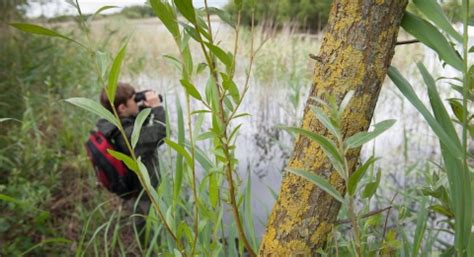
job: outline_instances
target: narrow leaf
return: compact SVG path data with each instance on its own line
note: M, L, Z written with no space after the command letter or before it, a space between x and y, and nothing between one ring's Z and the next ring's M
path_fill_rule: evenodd
M227 90L228 90L233 99L235 103L239 103L240 101L240 94L237 86L231 78L224 73L221 73L221 75L223 79L223 87Z
M361 195L364 198L371 198L375 193L380 183L381 177L381 170L379 169L376 176L376 180L377 181L368 183L364 189L364 190Z
M10 196L4 194L0 194L0 200L2 200L8 202L14 203L18 203L21 202L16 199Z
M331 120L321 109L316 106L313 106L311 109L321 123L327 128L329 132L337 138L341 137L339 130Z
M107 5L109 6L103 6L97 10L94 14L89 17L87 21L89 23L98 15L103 12L110 9L117 8L119 7L117 6L113 6Z
M193 84L187 80L182 79L180 81L183 87L185 88L186 92L194 98L198 100L202 100L202 98L199 92Z
M118 127L118 125L117 121L112 113L111 113L100 104L97 102L87 98L75 97L73 98L66 99L66 101L79 107L95 114L102 118L106 119L107 120L113 124Z
M75 43L82 47L86 48L84 45L72 39L57 32L44 27L33 24L25 23L10 23L10 25L24 32L41 35L53 37L57 37L62 38Z
M107 93L112 103L114 102L117 85L122 63L125 56L125 55L127 44L125 44L121 49L115 58L113 62L111 70L109 74L107 90Z
M233 28L235 28L235 23L232 19L232 16L227 12L221 9L213 7L209 7L208 10L209 14L212 15L216 15L225 23L229 25Z
M176 42L180 36L179 28L176 15L173 9L173 8L168 2L160 0L151 0L149 1L156 15L159 19L165 26L175 39Z
M343 161L342 157L339 153L334 143L328 139L322 136L306 130L301 128L293 127L280 127L283 129L297 133L307 137L318 144L331 162L332 164L342 177L345 177L345 173L342 165Z
M402 93L415 107L423 116L440 140L448 149L454 156L462 156L462 152L459 146L454 143L442 127L428 110L418 97L414 91L411 85L399 72L396 68L390 67L388 71L388 75L394 83L399 89Z
M193 24L197 24L196 20L195 11L193 5L192 0L175 0L173 1L179 11L183 16L184 17Z
M443 60L448 64L462 72L463 68L463 64L462 60L451 45L447 40L433 25L426 21L408 12L406 12L401 24L404 29L415 37L423 43L434 50L439 56Z
M355 148L359 147L375 138L384 132L395 124L396 120L385 120L374 125L374 127L373 131L369 132L360 132L355 134L347 139L345 142L348 149Z
M166 144L173 148L173 149L184 157L189 165L193 164L192 163L192 159L191 156L186 150L183 146L179 145L175 142L172 141L168 139L166 139L164 140Z
M228 54L223 50L219 47L210 43L206 43L208 42L205 43L211 52L227 67L231 67L232 65L232 60Z
M448 20L441 7L436 0L413 0L413 2L417 8L419 10L429 19L435 24L459 42L462 42L463 40L462 36L453 28L451 24Z
M302 169L290 168L286 168L286 170L297 175L302 177L308 180L316 185L324 191L335 198L337 200L343 204L344 200L340 193L325 179L315 174Z
M413 249L412 254L412 256L419 256L419 250L421 246L426 228L428 216L426 205L427 198L423 196L421 203L419 207L419 211L417 214L417 219L415 233L413 240L414 241L412 249Z
M131 136L131 140L132 148L135 149L135 147L138 141L140 134L141 129L143 124L148 116L150 114L151 110L150 108L146 108L141 111L140 112L135 120L133 128L133 131Z
M129 156L123 153L110 149L108 149L107 152L113 156L115 158L121 161L131 170L135 172L138 172L139 166L138 168L138 164Z
M358 184L368 169L368 168L378 159L372 156L352 174L349 178L348 187L348 191L349 195L354 196L357 189Z

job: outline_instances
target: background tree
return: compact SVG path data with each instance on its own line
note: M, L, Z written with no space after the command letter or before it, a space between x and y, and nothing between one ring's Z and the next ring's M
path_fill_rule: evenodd
M368 0L360 1L338 0L333 3L326 31L319 55L315 58L317 62L314 72L313 83L304 113L302 128L328 137L329 133L310 110L310 105L315 104L314 97L326 100L328 95L334 96L339 104L349 91L355 91L354 96L345 110L342 121L342 133L346 139L358 132L367 130L370 123L381 86L394 53L399 27L407 2L396 0L378 1ZM279 196L271 214L260 249L260 256L285 256L314 253L318 248L323 247L332 229L340 208L340 203L316 186L303 178L292 174L286 174L283 179ZM344 183L318 145L306 137L298 136L288 167L310 170L325 178L340 192L345 192ZM349 151L347 155L349 170L354 171L361 148Z
M289 23L294 23L302 29L306 30L317 31L324 27L327 22L330 7L332 0L285 0L271 1L267 0L255 1L245 0L243 3L243 7L241 14L242 24L250 25L253 13L256 24L263 23L267 23L276 26L282 26ZM224 8L232 14L236 15L236 10L234 2L230 0L230 3Z

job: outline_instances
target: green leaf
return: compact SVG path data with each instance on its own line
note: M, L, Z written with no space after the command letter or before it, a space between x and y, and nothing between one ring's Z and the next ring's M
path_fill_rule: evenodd
M175 57L170 55L163 55L163 57L169 60L171 64L175 66L175 67L179 72L181 69L182 63Z
M449 115L443 104L438 92L436 86L435 82L433 78L422 63L417 63L417 66L421 73L424 81L427 86L428 90L428 94L433 111L436 119L448 136L447 140L454 144L460 149L461 147L461 143L457 135L456 131Z
M257 239L256 239L254 223L254 212L252 206L252 199L253 197L251 187L252 189L251 178L250 172L247 177L247 182L245 192L244 206L245 214L245 219L246 226L248 233L248 235L251 241L253 250L254 249L258 249Z
M150 0L149 2L151 5L156 15L159 19L165 26L172 35L177 42L180 37L180 33L176 15L174 11L172 6L166 1L158 0Z
M402 93L415 107L423 116L440 140L448 149L454 156L462 156L462 152L458 144L454 143L448 135L443 128L428 110L418 97L414 91L411 85L399 72L396 68L390 67L388 71L388 75L394 83Z
M112 113L110 112L100 104L97 102L87 98L77 97L72 98L66 99L66 102L68 102L79 107L95 114L102 118L106 119L117 127L118 127L118 124L116 119Z
M117 86L118 80L120 73L122 63L125 56L125 55L127 44L125 44L121 49L115 58L113 62L111 70L109 74L107 90L107 93L111 102L113 103L114 102Z
M453 112L458 120L462 122L464 118L464 110L462 104L458 101L460 100L454 99L448 99L450 105Z
M103 80L106 74L109 61L107 53L103 52L98 50L98 51L95 52L96 61L99 69L100 76Z
M206 132L205 132L199 135L196 139L198 141L199 141L211 138L215 138L217 136L214 132L210 131Z
M202 98L199 92L193 84L187 80L182 79L180 81L183 87L185 88L186 92L194 98L198 100L202 100Z
M87 22L89 23L98 15L102 12L110 9L117 8L119 7L117 6L113 6L107 5L109 6L103 6L96 11L93 15L88 18Z
M448 64L462 72L463 68L463 64L462 60L451 45L447 40L433 25L426 21L408 12L406 12L401 24L401 25L407 32L411 34L423 43L434 50L439 56L443 60Z
M204 71L204 70L207 66L207 64L205 63L199 63L196 69L196 74L199 74Z
M174 142L169 139L165 139L164 142L184 157L188 164L188 165L192 165L193 162L191 156L186 150L183 146L179 145L175 142Z
M217 178L217 174L215 173L211 173L209 176L209 196L211 204L213 208L216 208L219 198L219 188Z
M62 38L75 43L84 48L88 48L82 44L72 39L57 32L44 27L33 24L25 23L10 23L10 25L24 32L41 35L53 37L57 37Z
M301 128L293 127L280 127L280 128L300 134L307 137L318 144L331 162L334 167L343 178L347 177L346 176L343 166L343 158L339 153L334 143L328 139L322 136L306 130Z
M228 142L231 142L233 138L237 135L237 133L239 130L242 124L240 124L236 126L231 132L228 140L230 141Z
M312 106L311 109L321 123L327 128L329 132L335 136L336 138L340 138L341 136L339 129L336 126L331 120L321 109L316 106Z
M206 45L213 54L228 68L232 66L232 58L223 50L219 47L210 43L205 42Z
M112 155L112 156L118 160L122 161L129 169L137 173L139 168L137 163L129 156L123 153L110 149L108 149L107 152Z
M463 42L463 38L452 26L445 15L441 7L436 0L413 0L413 2L417 8L419 10L429 19L435 24L459 42Z
M417 213L417 219L415 233L413 240L413 247L412 256L419 256L419 250L421 246L426 229L428 217L428 214L426 206L427 198L423 197L419 207L419 211Z
M368 183L364 189L361 195L364 198L371 198L375 193L380 183L381 177L381 170L379 169L376 176L376 180L377 181Z
M286 170L297 175L302 177L308 180L316 185L321 189L327 193L332 196L337 200L342 203L345 202L343 198L340 194L327 180L322 177L315 174L302 169L290 168L286 168Z
M247 116L251 116L251 114L247 113L242 113L238 114L234 116L233 115L233 119L235 119Z
M135 120L133 128L133 131L131 136L131 140L132 148L135 149L135 147L138 141L140 134L141 129L143 124L148 116L150 114L151 110L150 108L146 108L141 111L140 112Z
M362 165L349 177L348 186L348 191L349 195L354 196L357 189L358 184L368 169L378 158L372 156Z
M0 194L0 200L6 201L7 202L16 203L20 203L20 201L10 196L4 194Z
M213 7L209 7L208 10L209 14L212 15L216 15L225 23L229 25L233 28L235 28L235 24L233 20L232 21L232 16L227 12L218 8Z
M357 133L350 137L345 141L346 146L348 149L355 148L359 147L375 138L391 127L395 124L396 120L385 120L374 125L374 127L373 131L369 132L361 132Z
M445 216L450 219L455 217L454 213L449 209L442 205L436 204L434 205L432 205L428 208L431 210Z
M235 103L239 103L240 101L240 94L237 86L231 78L224 73L221 73L221 75L223 79L223 85L224 89L228 90L233 99Z
M471 176L467 167L462 164L461 155L457 155L449 150L445 142L444 143L439 136L441 149L446 171L450 186L452 203L455 215L455 247L462 250L466 245L471 234L472 218L472 199ZM418 63L418 67L428 88L428 94L430 101L436 120L448 137L444 139L458 148L456 149L462 149L461 142L459 138L449 115L445 108L437 90L434 80L426 69L423 64Z
M174 0L173 2L179 11L183 16L184 17L193 24L195 25L197 24L196 20L196 16L192 1L193 0Z
M143 186L149 189L153 189L153 188L150 182L150 179L148 171L146 167L140 159L140 156L137 161L138 161L138 172L143 179L143 181L141 181ZM156 194L155 190L151 190L152 194L152 197L156 196Z
M8 120L16 121L21 123L21 121L17 119L11 118L0 118L0 124L1 122L10 121Z
M174 199L176 203L178 198L179 197L183 182L183 176L185 172L185 166L183 162L183 155L178 154L176 158L175 166L174 179ZM177 116L177 130L178 144L182 146L185 142L185 133L184 116L180 100L177 95L175 101Z

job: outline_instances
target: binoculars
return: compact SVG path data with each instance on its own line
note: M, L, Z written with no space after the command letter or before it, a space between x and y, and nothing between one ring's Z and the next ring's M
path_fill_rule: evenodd
M146 100L146 95L145 97L146 92L151 91L152 90L145 90L137 92L135 94L135 99L134 97L135 102L139 103L140 102ZM160 100L160 102L163 102L163 98L161 94L158 95L158 96Z

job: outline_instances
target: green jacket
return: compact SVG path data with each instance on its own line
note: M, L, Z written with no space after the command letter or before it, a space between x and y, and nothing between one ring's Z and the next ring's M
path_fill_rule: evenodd
M165 137L166 137L165 112L163 107L159 106L151 109L151 112L148 118L143 125L140 134L137 144L135 148L135 153L137 157L141 157L141 160L146 167L147 168L152 186L156 187L159 183L160 177L157 150L158 146L162 144ZM115 146L117 150L130 156L130 153L121 134L116 126L104 119L100 119L96 124L98 131L99 129L110 142ZM121 118L121 122L129 141L130 142L134 124L136 117ZM137 189L142 189L137 179L136 183Z

